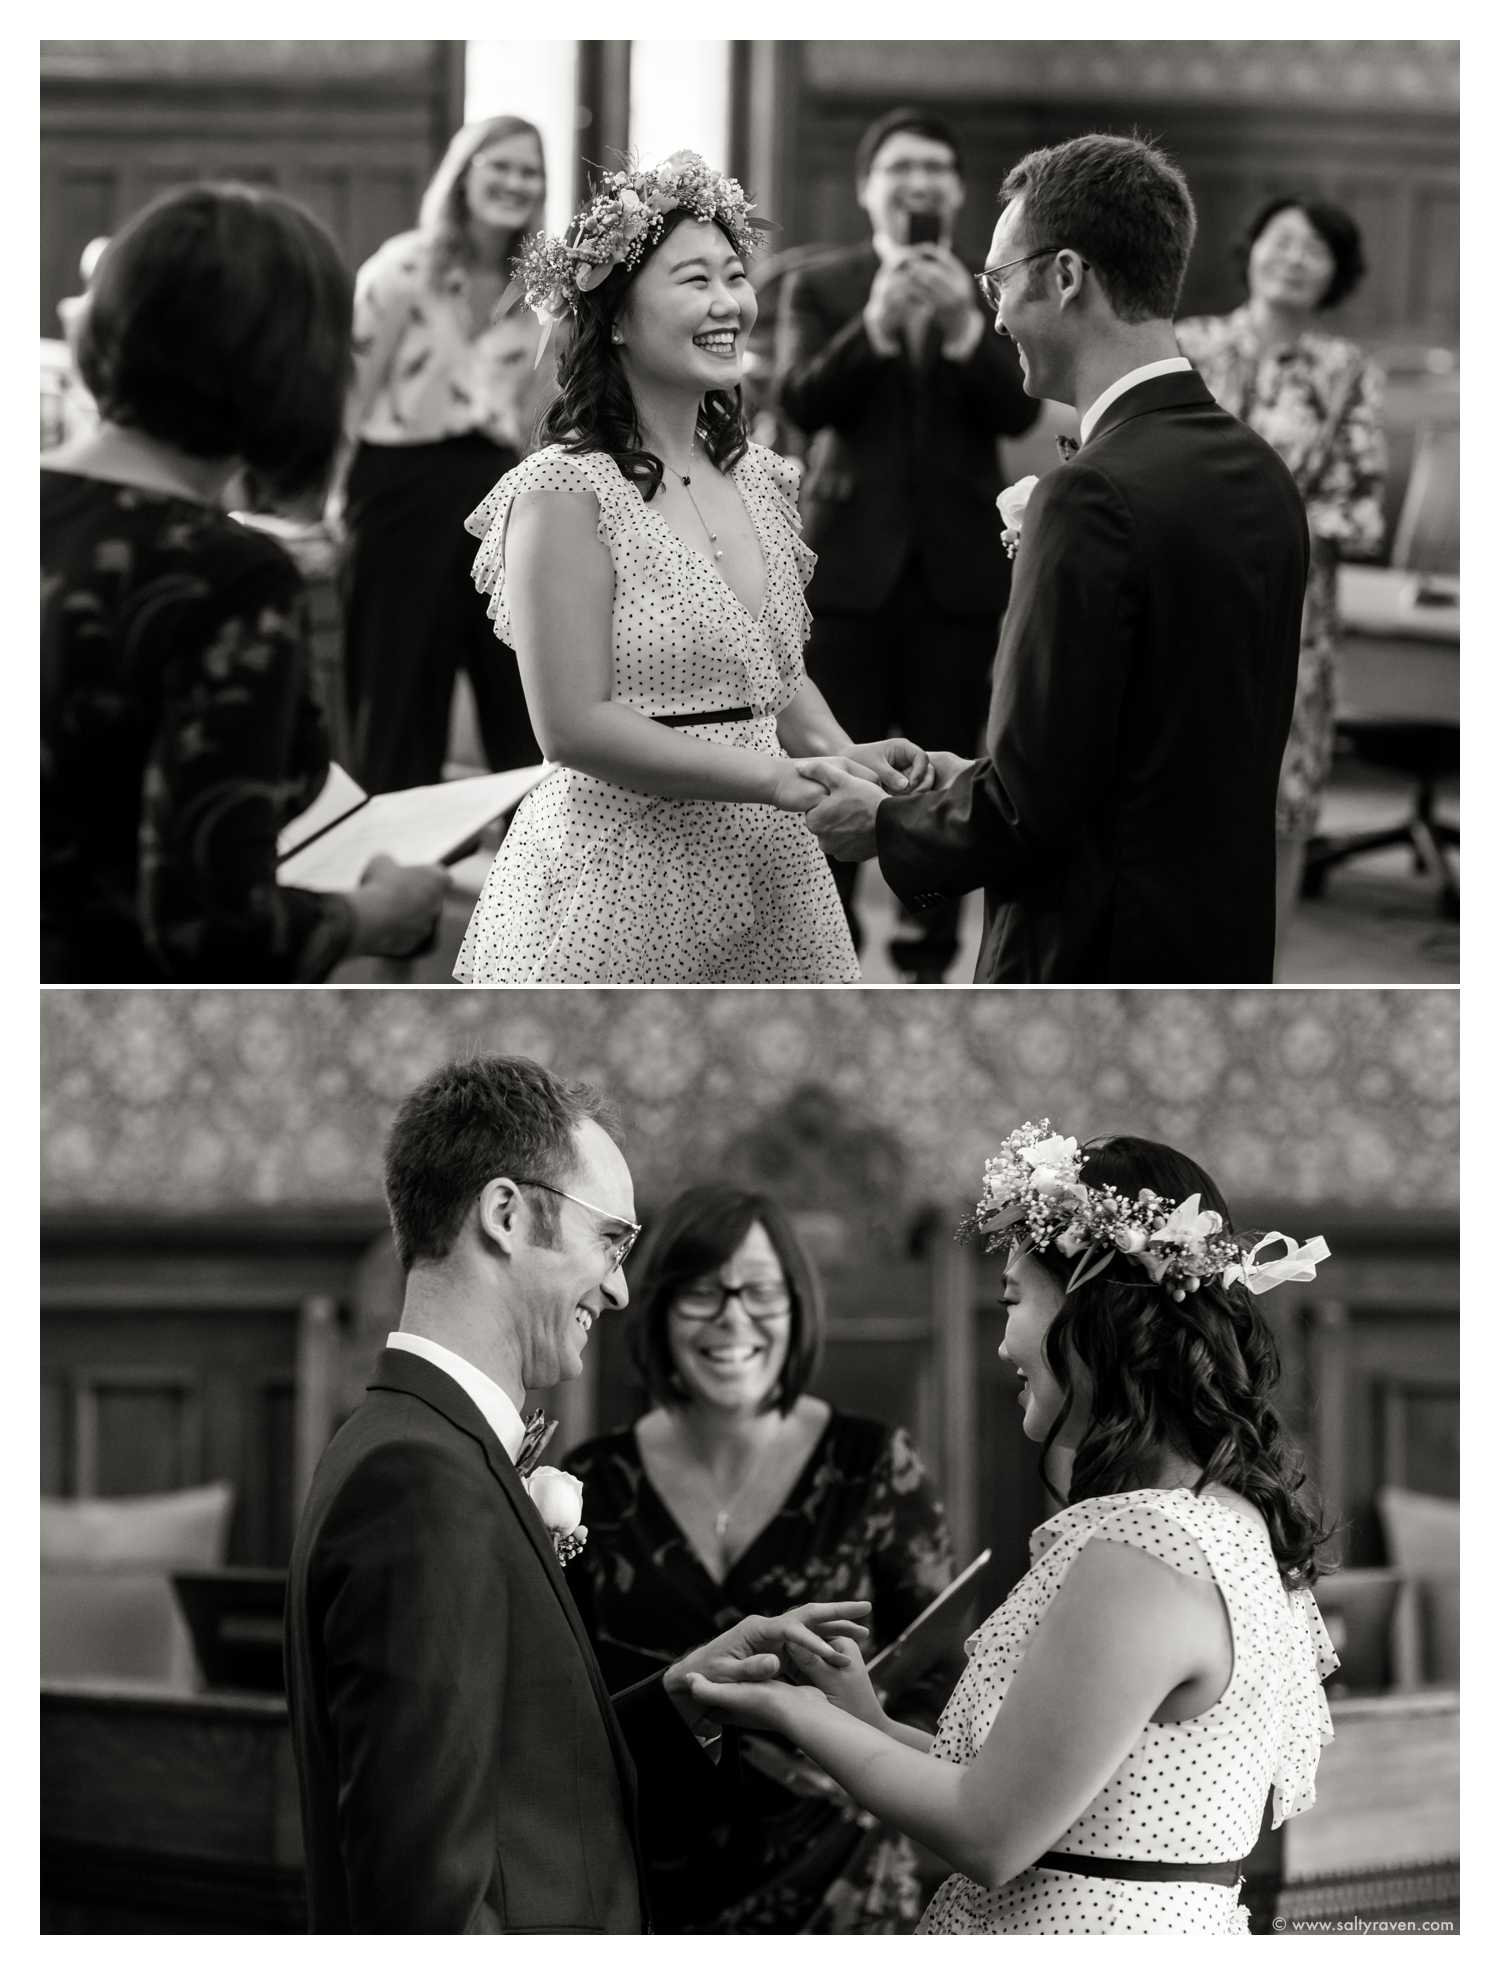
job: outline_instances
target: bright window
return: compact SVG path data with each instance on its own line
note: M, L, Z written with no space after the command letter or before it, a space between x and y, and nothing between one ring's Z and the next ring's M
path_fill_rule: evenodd
M557 234L565 228L573 210L574 160L578 146L576 114L577 78L577 41L468 41L467 45L465 121L510 113L530 120L542 132L548 176L547 230Z
M730 42L723 40L635 40L631 48L630 144L641 163L650 166L682 147L695 150L719 170L727 168L730 102Z

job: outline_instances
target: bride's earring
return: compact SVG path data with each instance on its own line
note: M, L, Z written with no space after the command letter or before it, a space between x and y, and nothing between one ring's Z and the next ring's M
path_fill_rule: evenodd
M623 345L624 341L623 333L617 323L611 328L611 342L615 345Z

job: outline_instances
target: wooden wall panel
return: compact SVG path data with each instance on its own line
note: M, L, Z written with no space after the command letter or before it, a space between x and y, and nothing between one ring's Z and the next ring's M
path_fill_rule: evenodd
M234 1564L284 1565L307 1472L332 1430L339 1307L374 1230L370 1216L323 1216L311 1224L280 1214L189 1222L162 1216L115 1222L87 1216L48 1219L43 1236L41 1352L41 1468L43 1492L74 1496L155 1493L226 1478L236 1490L228 1560Z
M390 235L413 226L422 190L462 110L462 44L439 42L202 43L43 42L41 73L41 333L57 334L56 301L76 291L78 254L91 238L111 232L158 193L196 178L223 176L275 187L306 203L329 226L352 268Z

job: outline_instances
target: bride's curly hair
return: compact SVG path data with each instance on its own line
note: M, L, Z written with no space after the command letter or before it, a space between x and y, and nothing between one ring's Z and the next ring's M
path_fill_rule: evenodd
M1202 1468L1195 1492L1217 1483L1243 1495L1263 1515L1283 1581L1290 1587L1313 1584L1320 1572L1318 1549L1331 1535L1311 1501L1301 1461L1273 1402L1281 1364L1274 1337L1242 1283L1226 1291L1212 1278L1179 1303L1124 1258L1065 1297L1043 1340L1043 1357L1062 1390L1063 1402L1042 1450L1044 1480L1047 1454L1074 1407L1075 1373L1082 1373L1090 1419L1074 1457L1069 1502L1150 1486L1165 1447ZM1212 1178L1191 1159L1163 1143L1119 1135L1086 1146L1085 1179L1090 1186L1112 1184L1129 1197L1145 1186L1171 1202L1196 1193L1231 1226L1228 1204ZM1064 1291L1077 1261L1048 1246L1030 1255Z
M685 208L668 215L660 238L632 269L617 266L597 289L579 294L570 340L558 363L557 390L538 421L537 444L559 443L570 453L603 452L612 457L623 472L639 484L644 498L651 501L663 478L663 461L644 446L635 405L611 331L633 281L678 225L694 216ZM711 390L704 395L697 428L704 451L718 470L727 471L744 455L748 443L741 392L738 386L732 391ZM733 237L721 226L733 246Z

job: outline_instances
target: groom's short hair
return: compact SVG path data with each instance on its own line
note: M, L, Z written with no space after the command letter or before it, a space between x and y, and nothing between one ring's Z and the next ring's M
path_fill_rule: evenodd
M488 1180L501 1174L564 1185L576 1164L575 1131L588 1118L618 1138L617 1116L602 1094L588 1083L563 1081L535 1062L519 1057L477 1055L445 1064L408 1095L400 1107L387 1138L384 1163L385 1193L398 1260L406 1272L418 1261L441 1260L450 1253L472 1205ZM541 1190L535 1197L535 1218L543 1244L555 1241L559 1202Z
M1193 201L1184 175L1159 147L1135 138L1108 134L1091 134L1029 153L1009 173L1000 191L1001 204L1025 197L1024 235L1035 247L1071 247L1090 263L1116 316L1126 322L1174 319L1197 224Z

